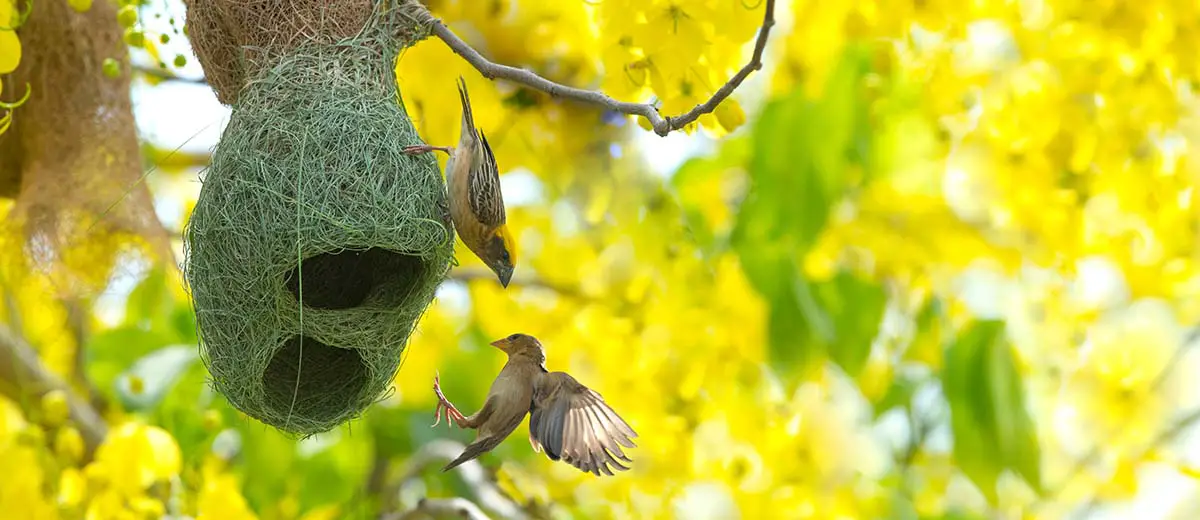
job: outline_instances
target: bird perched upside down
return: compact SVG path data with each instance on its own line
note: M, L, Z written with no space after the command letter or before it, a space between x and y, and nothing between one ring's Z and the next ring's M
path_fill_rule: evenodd
M455 228L465 245L495 273L503 286L507 287L515 266L514 242L506 226L506 213L501 190L498 168L491 148L485 136L474 125L472 109L464 80L460 76L458 83L462 113L460 137L457 147L446 147L419 145L404 147L405 153L412 155L438 150L449 154L446 169L451 218Z
M535 451L544 452L552 460L562 460L585 472L613 475L609 465L621 471L630 469L617 461L631 463L620 447L635 448L631 438L638 436L630 426L609 407L598 393L581 384L568 374L561 372L549 372L545 367L545 356L542 345L536 338L523 334L514 334L491 343L507 354L508 360L492 385L483 407L472 416L463 416L443 394L436 376L433 387L439 401L435 414L435 426L440 422L443 409L448 423L452 420L460 427L478 429L477 437L460 456L442 469L446 471L495 448L517 428L527 413L531 413L529 439Z

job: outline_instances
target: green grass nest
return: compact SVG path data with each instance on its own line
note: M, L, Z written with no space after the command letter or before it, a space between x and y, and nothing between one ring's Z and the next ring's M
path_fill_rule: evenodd
M362 39L332 44L306 44L262 72L242 89L204 179L200 195L185 232L185 272L196 314L202 353L216 388L240 411L286 432L307 435L328 430L361 414L390 388L409 336L451 266L453 244L444 183L432 156L407 156L401 148L421 142L400 101L389 48Z

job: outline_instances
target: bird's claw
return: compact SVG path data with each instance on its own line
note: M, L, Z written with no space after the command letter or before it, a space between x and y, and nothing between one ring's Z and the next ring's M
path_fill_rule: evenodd
M402 148L402 152L408 155L415 155L437 151L441 151L450 155L450 148L446 147L434 146L426 144L421 144L419 145L409 145Z
M441 421L444 409L447 425L450 426L452 420L461 427L465 417L456 408L444 395L440 388L440 375L435 374L433 389L438 399L438 402L435 409L435 421L430 427L436 427Z

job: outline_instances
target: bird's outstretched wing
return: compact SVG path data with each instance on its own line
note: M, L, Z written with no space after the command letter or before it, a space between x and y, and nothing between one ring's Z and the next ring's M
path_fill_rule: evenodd
M633 462L621 451L621 445L629 448L636 447L631 438L638 436L631 427L608 406L599 394L581 384L564 372L539 373L535 379L530 425L530 441L536 451L544 451L551 460L562 460L583 471L595 474L613 475L610 465L619 470L628 470L618 460L628 463Z

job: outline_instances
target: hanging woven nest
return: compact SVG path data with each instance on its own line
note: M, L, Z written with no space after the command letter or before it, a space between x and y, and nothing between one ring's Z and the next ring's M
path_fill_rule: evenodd
M389 389L410 334L450 267L453 243L444 184L434 159L405 155L402 147L421 142L400 101L393 64L401 46L414 38L396 31L406 24L402 7L373 7L373 2L194 0L188 3L188 29L205 72L221 100L232 105L232 115L203 178L202 190L185 232L185 274L193 298L204 357L216 388L244 413L284 431L305 435L325 431L359 415Z

